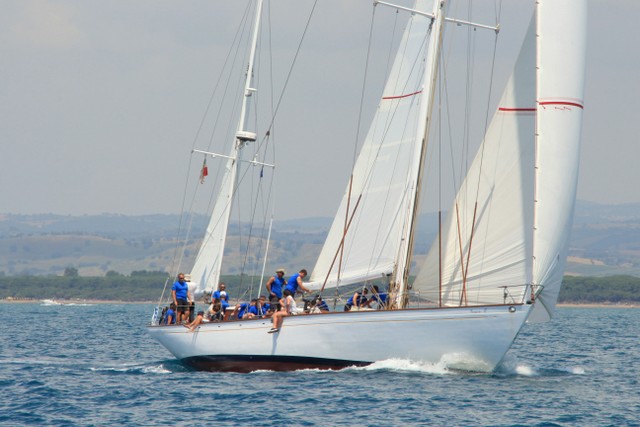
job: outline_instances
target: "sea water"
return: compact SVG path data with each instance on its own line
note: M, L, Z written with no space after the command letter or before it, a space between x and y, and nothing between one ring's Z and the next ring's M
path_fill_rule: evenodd
M197 372L185 368L146 334L145 326L153 311L149 304L58 305L50 303L0 304L0 425L24 426L376 426L640 426L640 309L604 308L560 308L551 323L526 326L496 373L484 374L449 370L446 359L436 364L422 364L404 360L386 360L364 368L349 368L339 371L256 372L248 374Z

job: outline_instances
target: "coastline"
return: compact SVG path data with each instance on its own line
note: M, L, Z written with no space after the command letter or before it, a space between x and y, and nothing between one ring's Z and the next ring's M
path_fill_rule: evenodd
M134 301L112 300L86 299L65 299L45 298L43 299L0 299L0 304L5 303L16 303L20 304L29 303L45 303L49 302L53 305L88 304L156 304L158 301ZM563 308L616 308L627 309L640 308L640 303L626 302L621 303L558 303L556 307Z
M640 304L636 303L559 303L555 306L566 308L624 308L622 309L631 308L640 308Z

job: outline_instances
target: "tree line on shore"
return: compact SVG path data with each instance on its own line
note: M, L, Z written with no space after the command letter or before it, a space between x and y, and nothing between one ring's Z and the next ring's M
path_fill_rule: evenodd
M89 277L79 276L76 269L67 269L63 276L10 276L0 277L0 299L36 300L47 299L123 301L130 302L159 300L166 282L165 301L173 280L163 271L135 271L128 275L123 275L116 272L109 272L103 277ZM559 302L584 304L593 303L636 304L640 303L640 278L632 276L611 276L603 277L565 276L559 298ZM222 277L232 291L235 297L242 297L246 290L260 285L260 278L232 275Z

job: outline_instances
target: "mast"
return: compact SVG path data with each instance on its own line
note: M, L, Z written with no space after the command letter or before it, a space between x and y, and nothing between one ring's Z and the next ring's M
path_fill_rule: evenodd
M407 224L403 229L402 241L397 258L395 273L396 308L405 308L408 302L408 295L409 279L417 217L418 213L423 171L435 94L446 11L448 4L448 0L436 0L434 4L432 24L432 36L429 41L423 81L426 86L422 88L426 96L421 103L419 117L423 117L417 130L416 141L420 141L417 154L413 159L412 170L417 171L409 185L413 188L412 197L407 210L408 216Z
M256 134L246 130L248 123L248 112L250 104L250 99L253 93L257 90L251 87L251 83L253 82L253 71L260 23L263 0L257 0L255 20L254 21L254 29L252 37L252 41L247 70L244 89L244 100L239 118L238 131L236 134L236 150L238 151L244 147L247 142L252 142L256 140Z
M247 130L249 117L248 113L252 95L258 90L252 87L254 66L262 10L263 0L257 0L255 17L249 57L243 93L244 99L241 109L238 124L238 130L236 133L234 147L231 158L228 163L231 167L229 171L230 176L227 193L229 198L227 207L224 218L222 219L224 232L220 247L220 251L224 251L225 245L235 188L239 172L238 165L242 158L242 151L248 142L256 142L256 133ZM217 257L218 265L216 269L217 275L215 282L218 282L221 269L222 256Z
M251 98L256 89L252 87L254 64L262 10L263 0L257 0L253 32L245 82L243 90L243 100L238 123L237 131L230 151L228 156L196 150L192 151L227 159L219 194L216 200L206 233L191 274L193 280L203 289L212 286L217 286L220 277L221 267L233 200L234 199L239 170L238 165L241 160L242 150L248 142L254 142L256 138L256 133L248 130L248 114ZM259 163L254 161L250 163Z

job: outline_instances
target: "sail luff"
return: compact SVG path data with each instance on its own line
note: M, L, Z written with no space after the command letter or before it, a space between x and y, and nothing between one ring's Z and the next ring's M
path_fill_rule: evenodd
M423 81L424 88L422 92L427 94L422 100L418 117L419 123L416 135L416 154L413 158L414 163L410 169L415 173L410 178L409 184L413 190L408 209L409 213L408 222L404 228L401 240L404 244L400 248L397 260L397 269L398 273L394 279L397 292L395 305L399 308L405 308L408 302L408 295L407 291L415 236L416 219L418 214L424 163L427 147L437 80L445 17L448 6L448 1L440 0L434 0L431 37L427 49L426 65Z
M577 185L583 105L584 73L586 50L586 1L561 2L548 0L538 0L537 5L537 93L535 209L532 283L539 286L538 302L531 316L530 321L544 321L552 316L561 285L573 215Z

